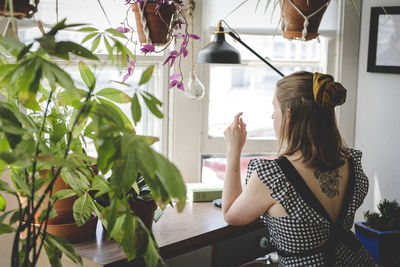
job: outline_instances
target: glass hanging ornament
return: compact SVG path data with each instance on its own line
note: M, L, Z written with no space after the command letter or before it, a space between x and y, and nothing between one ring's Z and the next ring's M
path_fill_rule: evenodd
M203 98L205 94L205 87L197 77L195 74L194 70L193 69L190 73L190 75L188 81L188 86L187 86L185 91L184 91L187 98L193 100L199 100Z

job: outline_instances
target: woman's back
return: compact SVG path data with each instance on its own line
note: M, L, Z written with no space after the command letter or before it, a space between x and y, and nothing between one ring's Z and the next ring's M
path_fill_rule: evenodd
M361 169L361 152L350 149L348 160L338 169L338 173L342 178L332 176L329 196L322 192L319 182L315 177L313 171L301 165L298 161L294 160L292 165L290 158L283 157L274 161L259 159L250 161L247 180L255 170L260 180L269 188L271 197L278 202L287 214L283 217L273 217L269 211L260 216L270 232L271 242L277 249L281 257L282 266L326 266L330 264L337 266L374 266L372 260L351 231L355 212L363 201L368 189L368 180ZM343 179L337 184L336 179ZM304 174L305 180L299 175Z
M290 162L315 196L328 214L331 219L335 222L338 216L343 203L344 197L346 193L350 172L349 167L348 158L343 158L344 164L335 169L323 172L309 167L305 164L299 156L292 155L286 157Z

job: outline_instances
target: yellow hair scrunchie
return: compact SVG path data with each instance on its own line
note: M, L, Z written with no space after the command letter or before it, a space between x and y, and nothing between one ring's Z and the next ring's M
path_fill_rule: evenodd
M323 74L316 72L313 76L313 93L315 101L319 106L326 108L333 108L344 103L346 99L346 89L339 83L335 82L332 76L328 74Z

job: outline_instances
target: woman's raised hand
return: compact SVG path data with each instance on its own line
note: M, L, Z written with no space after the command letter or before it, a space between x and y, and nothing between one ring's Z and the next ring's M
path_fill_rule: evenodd
M242 113L244 112L240 112L234 116L234 119L230 126L224 131L224 135L227 146L227 151L237 152L241 153L243 147L245 143L247 134L246 125L241 117Z

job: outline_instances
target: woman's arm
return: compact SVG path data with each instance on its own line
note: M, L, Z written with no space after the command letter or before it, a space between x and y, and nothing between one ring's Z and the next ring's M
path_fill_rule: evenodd
M260 180L256 172L253 172L243 193L242 190L240 175L240 155L246 140L247 131L246 130L246 125L240 117L243 113L238 113L234 118L233 123L225 130L224 134L227 147L227 167L224 181L224 185L222 197L222 210L226 223L233 225L242 225L247 224L253 221L263 213L275 202L272 198L268 189Z

